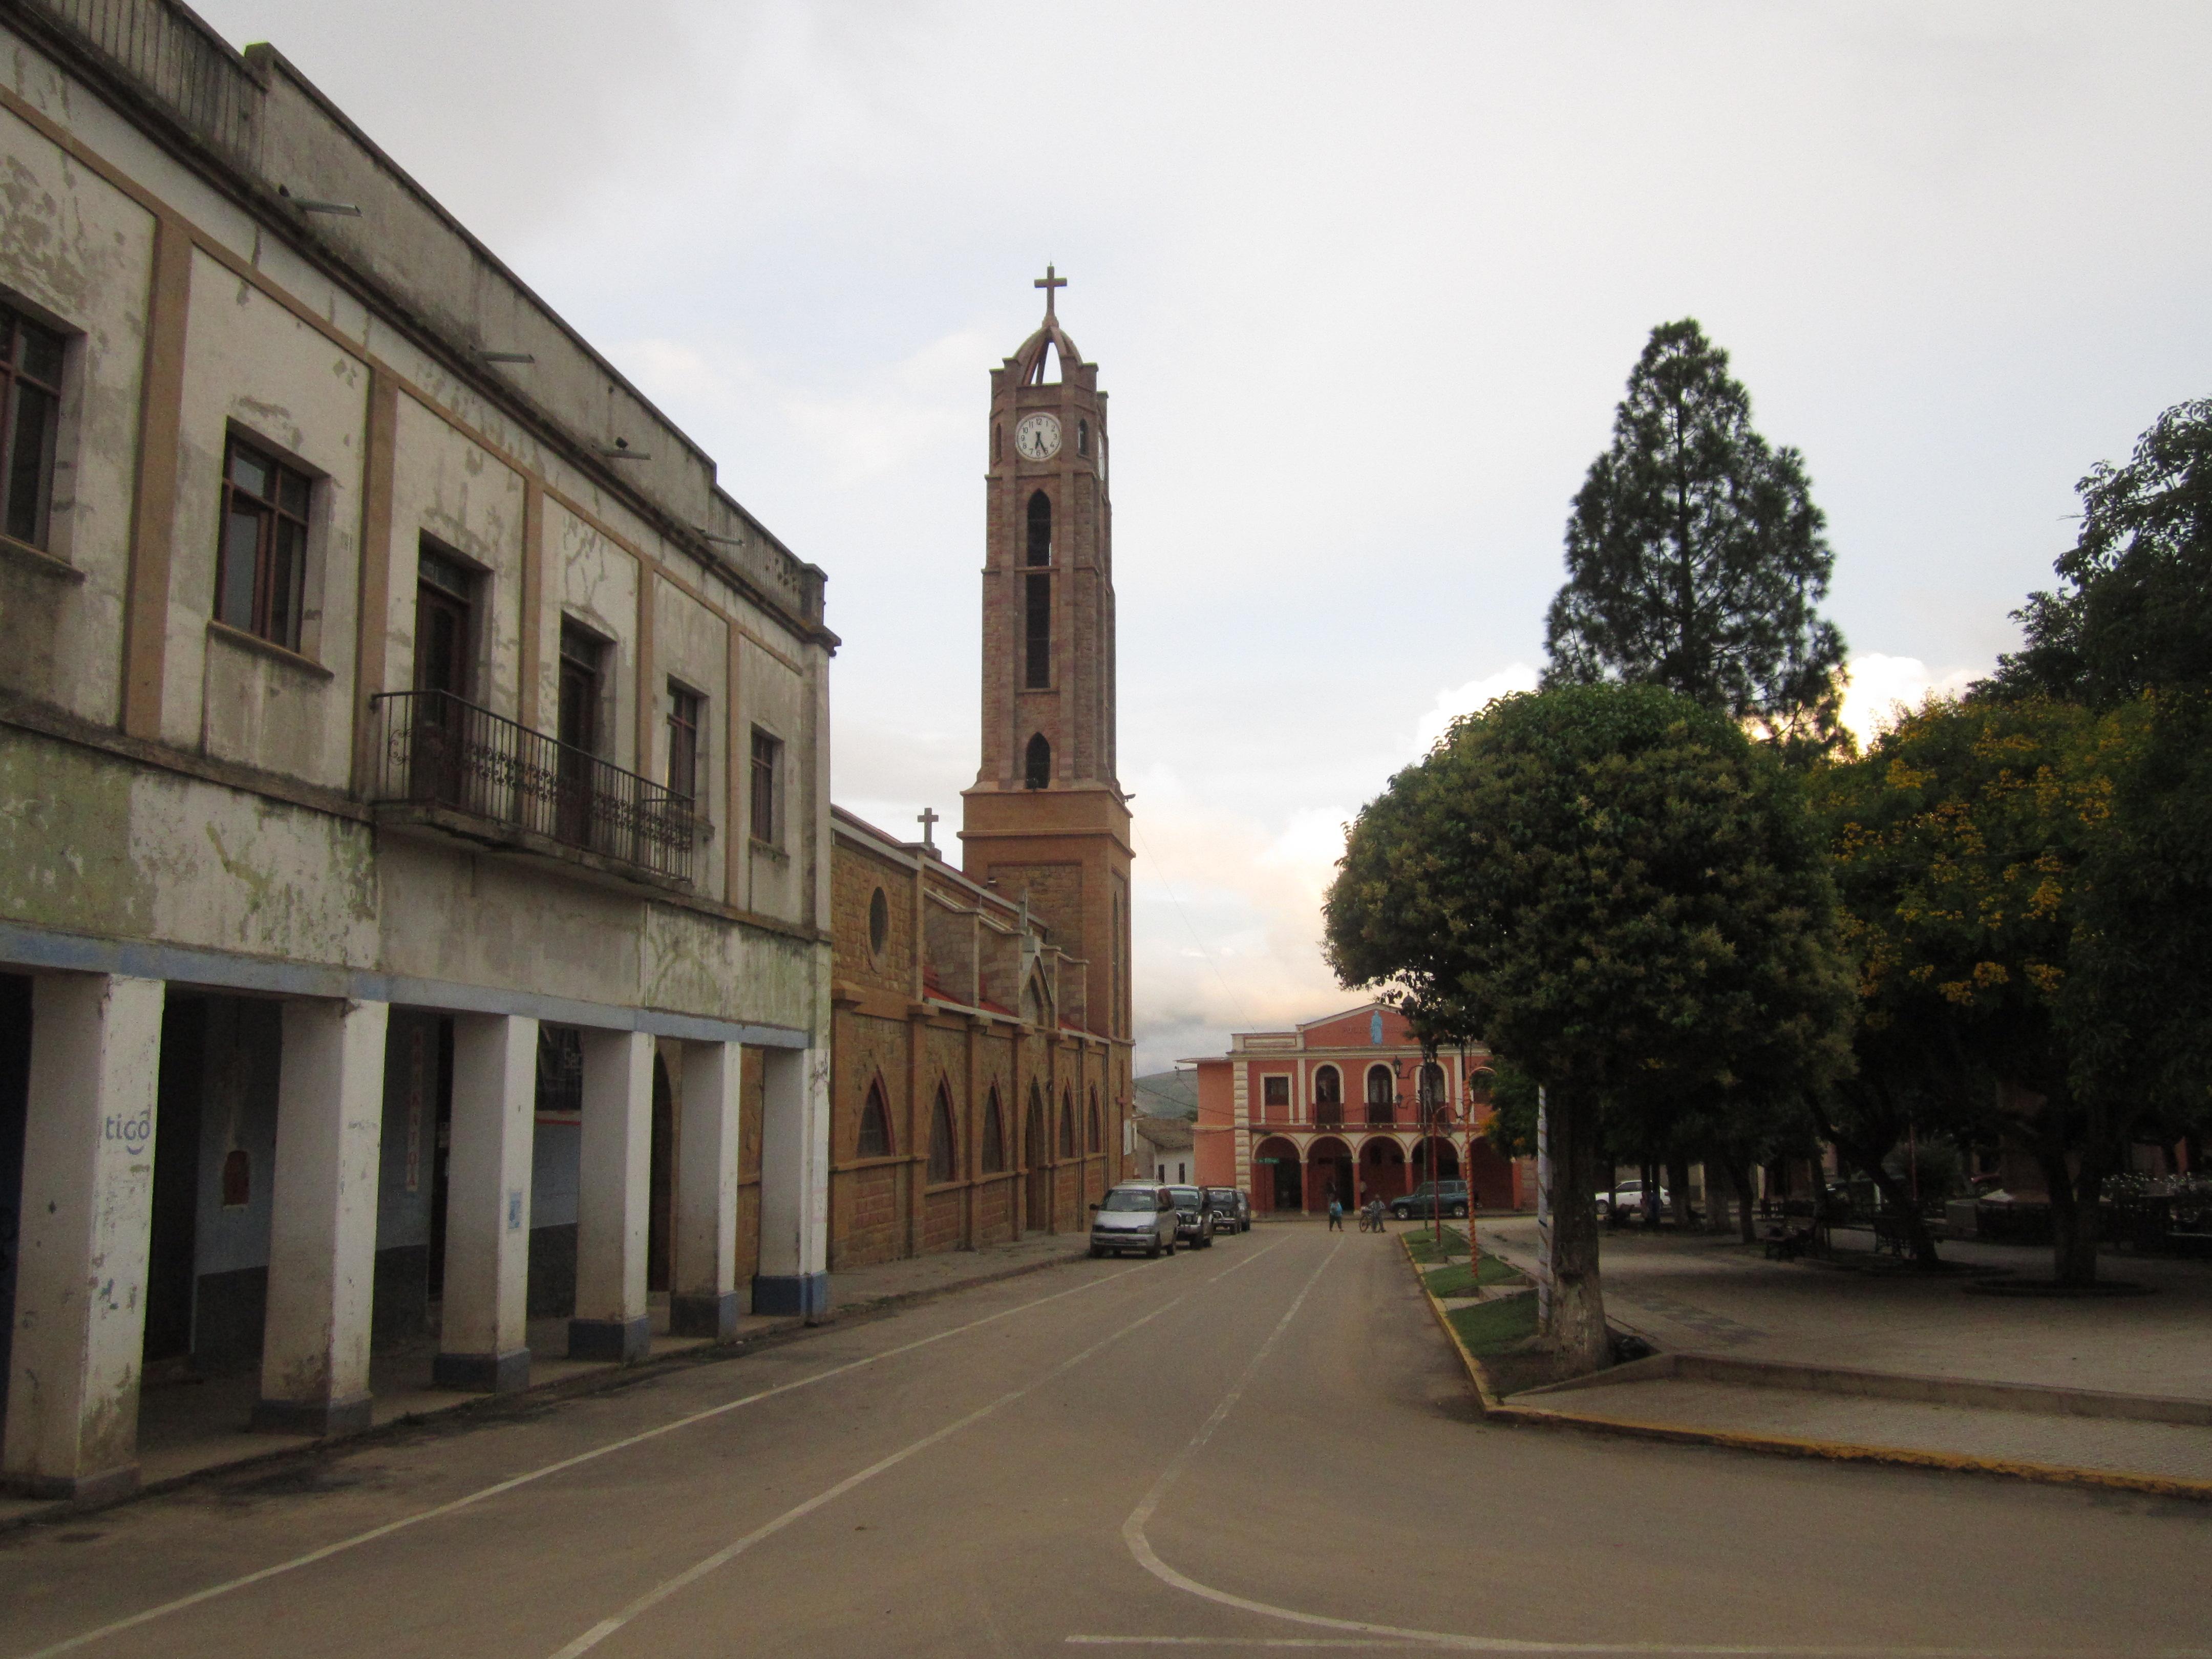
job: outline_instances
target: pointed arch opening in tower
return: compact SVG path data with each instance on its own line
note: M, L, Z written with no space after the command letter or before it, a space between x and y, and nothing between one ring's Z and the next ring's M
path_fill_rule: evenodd
M1024 633L1024 686L1030 690L1048 690L1052 684L1052 575L1046 571L1033 571L1025 577Z
M1031 494L1027 507L1026 542L1026 563L1030 566L1047 566L1052 562L1053 511L1050 497L1042 489Z
M1057 342L1048 335L1032 364L1027 384L1036 386L1058 384L1063 378Z
M1052 768L1051 745L1040 732L1033 735L1027 744L1024 759L1024 785L1029 789L1043 789L1049 784Z

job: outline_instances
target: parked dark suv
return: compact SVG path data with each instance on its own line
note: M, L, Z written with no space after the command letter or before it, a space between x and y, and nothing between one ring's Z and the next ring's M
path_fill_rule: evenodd
M1470 1196L1468 1184L1464 1181L1448 1181L1422 1183L1413 1193L1391 1200L1389 1206L1395 1218L1402 1220L1413 1218L1432 1218L1438 1212L1454 1218L1464 1218L1469 1213Z
M1174 1186L1168 1188L1177 1211L1177 1236L1179 1242L1191 1248L1211 1247L1216 1229L1215 1215L1208 1205L1203 1189L1194 1187Z
M1251 1224L1249 1204L1245 1194L1240 1189L1231 1188L1209 1188L1204 1189L1206 1203L1214 1214L1216 1231L1241 1232L1249 1231Z

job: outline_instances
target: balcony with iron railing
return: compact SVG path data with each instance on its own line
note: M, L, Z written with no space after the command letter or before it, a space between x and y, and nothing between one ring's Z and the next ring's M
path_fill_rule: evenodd
M381 693L372 699L378 740L369 790L383 817L399 816L470 838L565 857L594 870L664 888L689 887L695 848L704 834L690 798L447 692Z

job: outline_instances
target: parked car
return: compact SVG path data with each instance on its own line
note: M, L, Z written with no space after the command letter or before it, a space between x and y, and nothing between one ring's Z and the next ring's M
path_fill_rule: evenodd
M1167 1189L1171 1196L1178 1216L1177 1234L1179 1239L1194 1248L1210 1248L1213 1241L1216 1227L1214 1213L1209 1206L1203 1189L1194 1187L1176 1186Z
M1415 1217L1427 1220L1440 1212L1455 1218L1464 1218L1469 1213L1470 1191L1467 1181L1424 1182L1411 1193L1389 1201L1392 1215L1401 1221Z
M1111 1253L1118 1256L1132 1249L1142 1249L1149 1258L1174 1254L1180 1231L1180 1215L1167 1188L1127 1182L1110 1188L1101 1202L1092 1206L1090 1254L1094 1259Z
M1208 1206L1215 1215L1216 1231L1243 1232L1249 1231L1252 1224L1249 1198L1241 1189L1231 1188L1210 1188L1204 1189Z
M1600 1219L1610 1219L1616 1206L1623 1215L1636 1215L1643 1211L1643 1184L1639 1179L1632 1178L1620 1182L1612 1193L1601 1192L1595 1194L1596 1212ZM1670 1205L1670 1196L1664 1188L1658 1189L1657 1200L1661 1213L1666 1213Z

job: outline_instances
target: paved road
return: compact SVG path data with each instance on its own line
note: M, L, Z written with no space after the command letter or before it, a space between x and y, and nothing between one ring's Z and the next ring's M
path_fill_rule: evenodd
M486 1659L642 1659L642 1656L1194 1654L1399 1646L1662 1652L2212 1652L2198 1584L2212 1550L2212 1516L2198 1506L1479 1425L1392 1241L1285 1224L1160 1262L1081 1263L821 1334L742 1360L649 1376L616 1394L526 1407L475 1427L444 1427L0 1538L0 1656L484 1656Z

